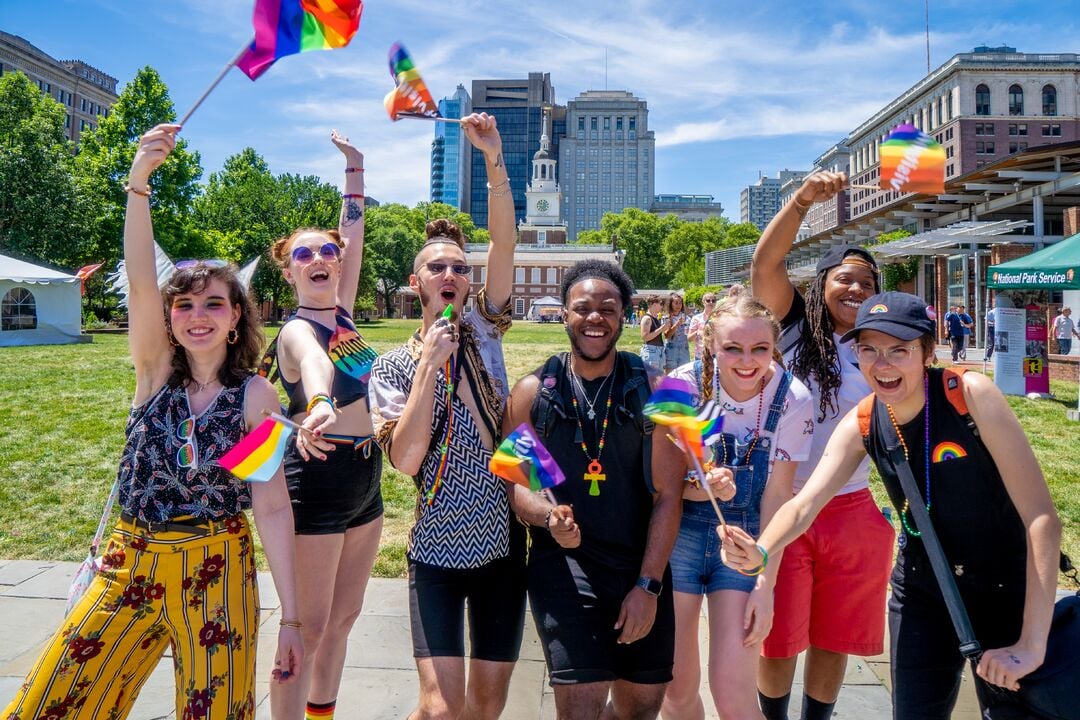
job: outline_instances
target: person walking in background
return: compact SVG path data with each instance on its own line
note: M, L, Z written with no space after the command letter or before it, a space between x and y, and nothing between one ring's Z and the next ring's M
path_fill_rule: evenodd
M994 304L994 299L992 298L985 317L986 331L985 355L987 362L992 358L994 350L997 309Z
M973 328L973 319L966 311L966 306L958 306L957 311L960 319L962 330L962 337L961 350L959 354L960 359L966 361L967 357L967 351L970 344L970 339Z
M959 311L960 306L950 306L950 310L945 314L944 321L947 335L946 336L950 343L951 359L954 364L960 361L964 338L963 329L963 323Z
M663 335L665 339L663 369L668 372L690 361L689 343L687 334L690 318L685 310L683 297L676 293L671 293L666 300L665 309L667 320Z
M1060 312L1055 318L1052 325L1054 336L1058 346L1058 353L1064 355L1068 355L1071 351L1073 337L1080 339L1080 335L1077 331L1075 322L1071 318L1071 308L1066 306L1061 308Z

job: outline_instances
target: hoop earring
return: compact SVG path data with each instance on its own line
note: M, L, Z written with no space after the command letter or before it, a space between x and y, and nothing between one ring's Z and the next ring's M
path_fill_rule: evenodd
M174 347L179 347L179 343L176 340L173 334L172 330L171 325L167 324L167 337L170 344Z
M227 337L227 343L230 345L234 345L238 342L239 338L239 334L235 327L229 330Z

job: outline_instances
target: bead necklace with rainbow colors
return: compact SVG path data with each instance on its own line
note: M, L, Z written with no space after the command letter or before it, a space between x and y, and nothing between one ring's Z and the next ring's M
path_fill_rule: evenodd
M930 408L929 385L929 373L924 371L924 451L926 508L929 513L931 505L930 467ZM891 405L885 404L891 422L904 451L905 459L909 460L909 451ZM921 532L916 530L908 522L909 508L909 502L906 498L900 514L901 521L905 530L910 536L917 537L921 536Z
M614 380L609 387L598 445L596 458L592 458L584 437L584 429L581 418L577 396L573 381L577 379L569 362L567 362L567 370L571 380L571 400L579 432L581 436L581 448L586 457L590 461L582 480L590 483L589 496L600 496L599 483L607 479L600 461L604 449L609 421L613 395Z

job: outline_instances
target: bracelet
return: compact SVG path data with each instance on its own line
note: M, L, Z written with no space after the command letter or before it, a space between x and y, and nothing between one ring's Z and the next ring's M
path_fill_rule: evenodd
M493 187L489 182L487 185L488 194L493 197L503 197L511 194L512 190L509 186L509 179L507 179ZM494 189L505 185L507 186L505 190L498 192Z
M361 199L365 198L365 194L348 193L344 193L346 194L342 194L342 199L362 198Z
M762 563L754 569L750 571L736 570L741 574L745 576L756 576L761 574L766 568L768 561L768 553L762 545L756 543L756 546L762 555Z
M808 204L804 206L799 202L798 194L797 193L792 196L792 202L795 207L800 213L804 213L808 211L813 204L813 200Z
M133 187L129 184L124 184L123 190L127 193L132 193L149 198L152 192L152 186L148 185L147 186L146 190L140 190Z
M556 506L553 505L549 507L546 515L544 523L545 528L550 532L550 519Z
M332 410L336 410L336 406L332 398L328 395L324 393L316 393L311 399L307 405L306 412L310 413L312 409L317 403L322 402L329 404Z
M279 621L279 626L284 627L296 628L298 629L303 628L303 624L298 620L281 618Z
M364 172L364 167L345 167L345 173L360 173Z

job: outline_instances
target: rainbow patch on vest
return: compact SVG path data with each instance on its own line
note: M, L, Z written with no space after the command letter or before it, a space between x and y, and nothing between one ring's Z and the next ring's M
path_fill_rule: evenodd
M932 453L932 459L934 463L938 463L950 460L966 457L967 453L964 448L954 442L946 441L938 444L934 449Z
M876 304L867 312L870 314L875 314L879 313L888 312L888 307L883 304Z
M338 326L329 341L327 353L337 369L353 378L365 383L368 381L372 366L377 354L371 347L367 345L356 331L350 328Z

